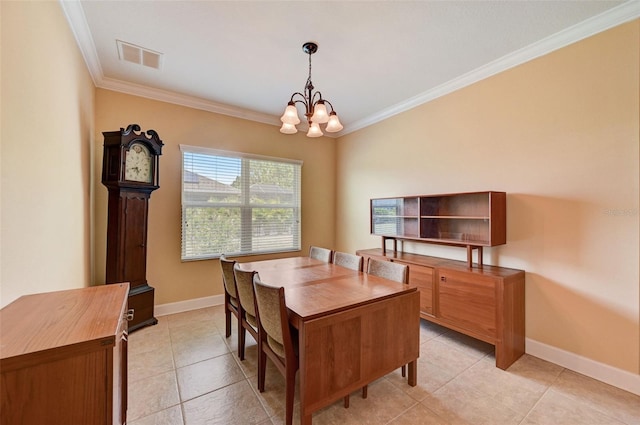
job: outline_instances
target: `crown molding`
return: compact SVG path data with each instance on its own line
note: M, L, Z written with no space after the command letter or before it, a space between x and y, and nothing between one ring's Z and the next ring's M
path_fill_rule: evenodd
M281 126L279 117L250 110L236 107L174 92L122 81L120 80L103 77L97 86L101 88L151 99L215 113L267 124Z
M497 74L601 32L640 17L640 0L630 0L625 3L509 54L436 87L346 126L341 132L325 136L334 138L342 136L369 126ZM81 4L79 0L58 0L69 23L96 87L120 92L248 120L277 126L281 125L279 117L218 103L195 97L104 77L95 46Z
M640 17L640 0L629 0L627 2L532 44L509 54L436 87L348 125L338 136L342 136L369 126L465 87L499 73L522 64L619 25Z
M103 73L92 36L86 20L86 16L79 0L60 0L59 2L69 24L87 66L92 79L97 87L102 78Z

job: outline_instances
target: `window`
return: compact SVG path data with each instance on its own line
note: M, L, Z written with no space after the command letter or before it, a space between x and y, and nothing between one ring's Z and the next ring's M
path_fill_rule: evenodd
M247 255L300 250L300 207L301 161L267 157L181 145L182 161L182 260L193 260L215 258L221 255Z

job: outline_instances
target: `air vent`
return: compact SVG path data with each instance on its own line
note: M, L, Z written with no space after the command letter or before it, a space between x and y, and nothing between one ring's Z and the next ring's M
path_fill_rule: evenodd
M160 69L161 65L162 53L157 52L132 44L117 40L116 40L118 49L119 59L125 61L145 66L156 69Z

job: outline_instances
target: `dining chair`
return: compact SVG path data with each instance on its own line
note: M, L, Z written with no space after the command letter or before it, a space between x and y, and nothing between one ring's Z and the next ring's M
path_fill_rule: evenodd
M237 264L234 270L239 302L240 300L239 315L238 342L238 353L240 360L244 360L245 356L245 339L247 330L252 335L256 342L258 342L258 325L257 321L253 285L254 276L258 273L255 271L247 271L241 270Z
M309 257L323 261L331 264L333 254L332 250L320 247L312 246L311 245L309 253Z
M259 330L258 347L259 351L258 368L258 388L260 392L265 392L266 358L270 358L280 372L285 378L286 406L285 421L286 425L292 425L295 383L295 376L299 366L297 342L297 331L290 326L286 304L284 288L267 285L261 282L257 273L254 278L254 287Z
M369 258L367 266L367 273L373 275L405 284L409 284L409 266L389 261L378 260L371 258ZM367 398L368 385L365 385L362 389L362 397ZM343 398L345 408L349 408L349 394ZM406 377L406 365L401 366L402 377Z
M402 283L409 284L409 269L408 265L398 263L389 261L379 260L372 258L368 260L367 273L387 279Z
M238 320L238 329L240 329L240 317L238 309L239 307L234 271L234 267L237 261L227 259L224 255L220 255L220 263L222 271L223 284L225 292L224 301L225 323L225 336L228 338L231 334L231 314L234 314Z
M333 255L333 263L337 265L358 271L363 271L363 257L359 255L335 251Z

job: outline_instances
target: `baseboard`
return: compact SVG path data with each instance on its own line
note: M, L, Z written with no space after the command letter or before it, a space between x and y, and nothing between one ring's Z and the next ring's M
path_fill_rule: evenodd
M224 295L215 295L217 296L212 296L171 303L158 305L155 306L155 316L161 316L184 312L197 309L224 304Z
M527 338L526 339L526 353L561 366L576 372L590 377L640 396L640 375L616 368L561 349Z

